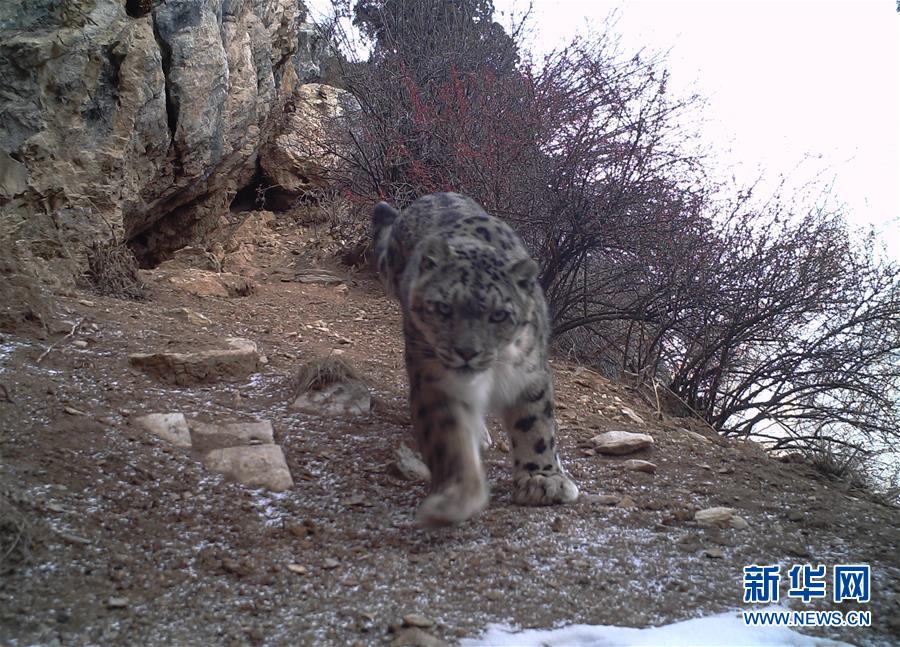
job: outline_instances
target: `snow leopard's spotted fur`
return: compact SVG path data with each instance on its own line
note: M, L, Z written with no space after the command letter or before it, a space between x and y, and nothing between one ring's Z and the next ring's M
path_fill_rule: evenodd
M543 291L536 281L538 269L517 234L506 223L489 215L471 199L451 192L421 197L400 213L382 201L373 210L373 234L378 268L388 292L396 296L402 307L411 413L418 444L432 474L431 494L422 503L418 514L424 522L434 525L459 523L483 510L489 496L480 457L480 443L489 438L483 419L488 412L500 414L512 446L514 499L518 504L543 505L575 501L579 490L560 464L554 414L553 376L547 360L548 316Z

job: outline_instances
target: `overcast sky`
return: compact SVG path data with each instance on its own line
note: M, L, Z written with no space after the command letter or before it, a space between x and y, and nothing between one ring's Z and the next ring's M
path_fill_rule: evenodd
M625 49L668 51L667 66L672 75L671 89L678 92L696 91L708 99L703 135L720 152L723 168L737 165L739 179L749 182L762 171L771 178L788 173L798 184L820 173L834 182L834 190L846 204L850 224L874 224L882 231L892 257L900 260L900 20L894 0L709 0L705 1L595 0L534 0L533 17L535 49L548 49L592 25L598 27L612 10L618 11L617 29ZM527 8L524 0L494 0L498 12Z
M735 171L740 182L750 183L762 172L772 180L786 174L797 186L817 175L833 183L834 191L846 205L846 214L851 225L874 224L881 232L892 258L900 260L900 18L894 0L534 0L531 23L534 33L532 45L537 54L563 44L577 32L600 27L612 10L618 12L617 30L627 51L647 49L668 53L666 65L671 74L670 90L681 93L697 92L707 99L702 135L718 153L715 165L724 172ZM509 11L521 14L529 0L494 0L497 21L507 25ZM327 0L311 0L317 8L328 4Z

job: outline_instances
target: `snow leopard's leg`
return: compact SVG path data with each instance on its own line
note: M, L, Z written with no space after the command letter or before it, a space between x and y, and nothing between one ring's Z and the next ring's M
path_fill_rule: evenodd
M578 488L565 471L560 460L556 436L557 426L555 419L552 375L548 367L545 377L523 390L516 400L507 407L503 414L503 422L512 446L514 498L515 502L522 505L546 505L571 502L577 499L579 492Z
M427 369L409 364L410 392L410 409L419 449L431 473L431 492L419 507L418 516L423 523L434 526L458 524L477 514L488 504L488 491L479 449L483 423L468 404L450 397L437 386L436 376Z

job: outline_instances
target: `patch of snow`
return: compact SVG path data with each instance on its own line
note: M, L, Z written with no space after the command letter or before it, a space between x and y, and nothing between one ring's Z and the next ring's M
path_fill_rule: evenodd
M718 647L722 645L748 647L785 646L794 647L851 647L847 643L805 635L786 627L746 626L741 613L727 612L721 614L688 620L657 627L637 628L597 625L572 625L556 629L517 631L507 626L494 624L488 626L480 638L460 640L461 647L630 647L647 646L672 647ZM785 607L771 606L758 611L788 611Z

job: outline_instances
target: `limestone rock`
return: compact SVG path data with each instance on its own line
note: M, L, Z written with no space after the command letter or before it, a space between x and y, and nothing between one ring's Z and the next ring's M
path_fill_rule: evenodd
M409 627L429 628L434 625L434 621L424 615L417 613L410 613L403 616L403 625Z
M318 390L311 390L301 393L289 407L303 412L319 415L339 417L364 415L368 413L371 407L371 395L366 385L358 380L349 380L329 384Z
M652 437L647 434L622 431L609 431L591 438L591 441L597 451L608 454L621 455L635 452L644 449L653 445L654 441Z
M737 530L744 530L749 528L749 523L743 518L737 515L733 515L728 522L731 527Z
M231 447L211 450L203 458L203 463L207 470L219 473L250 487L259 487L278 492L293 488L293 481L280 446L272 444L259 445Z
M627 471L635 471L653 474L657 469L657 465L649 461L634 459L631 459L624 461L623 466Z
M272 423L267 420L252 422L234 422L213 424L198 422L194 422L191 426L190 433L193 446L197 451L204 451L244 445L273 444L274 440Z
M182 386L200 383L206 383L244 379L259 370L260 356L255 342L241 338L226 338L226 342L230 348L189 353L165 352L146 354L134 354L129 356L129 363L146 371L165 381Z
M186 419L182 413L154 413L135 418L134 422L148 431L179 447L188 448L192 446L191 434Z
M145 11L135 14L132 3L119 0L36 2L9 0L0 3L0 114L4 115L0 138L0 214L28 221L29 241L60 240L71 246L69 257L80 258L77 247L111 235L110 228L131 241L141 258L150 261L189 242L193 235L204 232L255 173L257 152L267 137L273 114L282 114L285 101L299 84L316 75L327 46L303 20L303 4L289 0L178 0L140 3Z
M209 318L186 307L176 308L167 311L167 314L179 319L198 326L206 326L211 324L212 322Z
M736 511L732 508L726 507L712 507L697 511L694 515L694 520L703 525L715 525L728 523Z
M429 468L424 464L406 444L402 444L393 451L395 461L392 465L395 471L402 477L410 481L414 481L429 482L431 477Z
M447 643L417 627L409 627L400 629L390 643L390 647L446 647Z
M188 268L169 276L168 281L181 290L203 297L239 297L252 295L255 290L255 285L252 280L236 274L215 272L196 268Z
M266 199L272 199L276 190L280 197L280 203L274 206L281 209L287 209L296 197L306 192L328 186L332 175L342 164L341 157L324 147L322 135L335 127L333 122L346 112L354 110L357 105L351 94L335 87L316 83L299 85L290 101L296 107L287 116L275 136L270 138L260 151L260 166L271 185L278 188L269 192Z
M633 422L641 425L645 424L644 420L635 412L631 408L622 406L621 409L621 414Z

